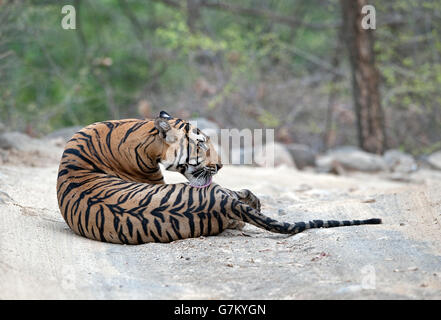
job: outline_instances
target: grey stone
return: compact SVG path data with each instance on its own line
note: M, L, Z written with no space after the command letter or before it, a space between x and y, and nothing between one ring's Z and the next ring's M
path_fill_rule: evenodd
M291 154L288 150L285 145L277 142L273 142L275 143L270 143L266 144L263 148L257 148L257 150L254 150L254 160L258 166L266 167L271 166L272 161L275 167L284 165L291 168L296 168L296 164ZM274 153L272 155L271 153L267 154L267 147L269 151L270 150L274 150Z
M441 170L441 150L432 154L427 157L427 161L433 169Z
M392 149L385 152L383 156L390 171L394 172L403 173L410 173L415 171L418 169L418 165L412 155L408 154L396 149Z
M356 147L350 146L345 146L330 151L324 155L317 157L316 164L322 171L332 171L336 167L341 167L346 170L362 171L367 172L373 172L384 171L388 169L386 162L382 156L363 151Z
M65 142L69 141L72 136L77 132L83 128L80 126L70 126L72 127L67 127L56 130L50 133L43 138L52 140L53 139L62 138L64 142Z
M8 138L3 136L3 134L0 134L0 149L9 149L13 148L13 144Z
M58 146L52 141L45 140L33 138L23 133L19 132L5 132L0 135L0 148L7 149L12 149L17 150L20 152L36 152L42 155L48 155L52 157L58 157L58 155L61 155L62 149Z
M317 154L308 146L301 144L287 144L286 147L287 149L290 153L293 158L297 168L302 169L305 167L310 166L312 167L316 165L315 164Z

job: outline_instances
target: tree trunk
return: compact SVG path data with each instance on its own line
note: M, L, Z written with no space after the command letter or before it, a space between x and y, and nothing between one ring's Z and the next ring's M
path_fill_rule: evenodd
M197 0L187 0L187 25L189 28L190 32L194 33L196 30L196 23L197 21L200 17L200 12L199 1Z
M361 12L363 6L368 4L366 0L341 0L344 34L348 49L352 74L353 92L354 107L356 112L359 146L366 151L378 154L382 154L386 147L386 139L384 123L384 116L381 105L379 86L379 73L375 66L374 41L374 30L370 29L363 29L361 23L364 16Z

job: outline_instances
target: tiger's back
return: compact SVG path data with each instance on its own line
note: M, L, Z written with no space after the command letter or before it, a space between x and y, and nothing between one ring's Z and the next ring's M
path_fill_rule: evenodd
M228 196L217 184L212 184L207 188L201 189L185 184L165 185L158 163L162 152L162 141L158 143L159 133L152 121L129 119L131 120L101 122L93 124L76 133L66 145L60 164L57 183L57 192L60 209L65 221L75 233L92 239L109 242L133 244L152 242L167 242L184 238L218 234L226 228L229 218L220 214ZM136 137L135 142L130 139L131 135Z

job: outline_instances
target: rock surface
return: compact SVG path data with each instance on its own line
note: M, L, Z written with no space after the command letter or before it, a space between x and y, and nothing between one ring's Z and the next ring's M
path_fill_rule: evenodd
M427 161L433 169L441 170L441 151L437 151L439 152L436 152L427 157Z
M374 172L383 171L388 169L386 161L384 160L382 156L369 153L348 145L347 147L341 147L330 151L324 155L319 156L316 161L316 166L323 171L330 172L334 167L339 166L346 170L352 170L366 172Z
M46 166L60 159L63 149L64 143L60 144L53 140L46 140L33 138L25 134L18 132L5 132L0 135L0 165L11 163L18 165L19 164L31 166Z
M302 169L306 167L311 167L315 166L316 157L317 155L311 148L305 145L299 144L287 144L286 147L287 149L290 153L298 169Z
M44 138L49 140L61 138L64 143L65 143L70 140L71 137L77 132L83 128L82 126L70 126L72 127L67 127L56 130L45 136Z
M47 166L59 161L63 150L64 143L59 144L56 140L42 140L33 138L20 132L5 132L0 135L0 165L5 164L10 164L30 166Z
M254 160L257 165L263 167L272 167L285 166L291 168L297 168L293 158L285 145L280 143L275 142L273 143L264 144L263 148L258 148L254 150Z
M415 171L418 169L418 165L412 155L403 152L399 150L393 150L388 150L384 153L383 157L390 171L394 172L403 173L410 173Z

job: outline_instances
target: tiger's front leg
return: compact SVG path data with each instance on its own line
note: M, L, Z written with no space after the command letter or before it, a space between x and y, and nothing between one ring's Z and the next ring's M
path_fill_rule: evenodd
M253 194L250 190L246 189L243 189L239 191L235 191L227 189L224 190L231 196L246 204L260 212L261 208L261 204L259 198ZM245 222L237 220L231 219L229 224L227 228L229 229L233 229L242 230L245 225Z

